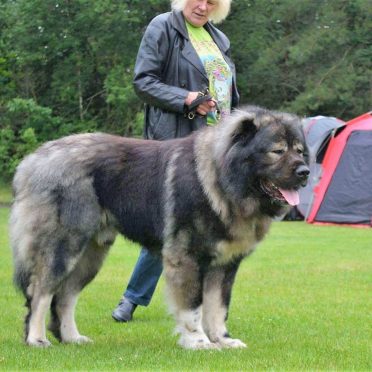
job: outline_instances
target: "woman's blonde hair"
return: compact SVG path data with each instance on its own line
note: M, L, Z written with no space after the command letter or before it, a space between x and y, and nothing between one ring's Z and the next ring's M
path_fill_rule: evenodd
M216 24L221 22L226 18L229 13L230 10L231 0L213 0L216 1L216 6L214 10L210 13L209 20ZM171 0L171 6L173 10L182 11L183 11L188 0Z

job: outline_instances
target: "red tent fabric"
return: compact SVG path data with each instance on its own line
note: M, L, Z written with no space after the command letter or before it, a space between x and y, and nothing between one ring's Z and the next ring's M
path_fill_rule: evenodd
M307 221L311 223L319 222L328 223L338 223L359 225L366 226L372 226L372 122L372 111L347 122L343 127L339 128L336 134L331 140L323 160L322 165L323 170L321 179L314 189L314 200ZM353 143L358 145L358 141L363 143L360 149L362 157L353 157L356 147L351 151ZM343 195L334 197L331 193L343 189ZM320 216L319 212L323 207L323 210L328 209ZM358 211L353 217L353 208ZM364 199L358 199L359 193ZM335 199L328 203L331 197ZM366 209L360 213L362 208ZM363 163L361 168L359 163ZM339 207L339 211L335 210Z

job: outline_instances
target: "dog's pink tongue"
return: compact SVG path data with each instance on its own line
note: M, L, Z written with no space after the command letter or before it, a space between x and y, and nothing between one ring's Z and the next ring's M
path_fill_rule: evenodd
M279 188L279 190L288 203L288 204L293 206L298 205L300 201L299 197L299 193L295 190L287 190Z

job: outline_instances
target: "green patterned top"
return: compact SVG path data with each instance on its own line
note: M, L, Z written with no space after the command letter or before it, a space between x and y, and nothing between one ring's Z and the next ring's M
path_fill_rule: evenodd
M202 27L195 27L186 21L186 25L191 42L198 55L201 60L207 74L209 81L209 89L211 96L217 101L221 113L221 117L228 115L231 110L232 84L232 73L221 52L208 32ZM207 123L210 125L216 124L218 120L215 112L210 112L207 117Z

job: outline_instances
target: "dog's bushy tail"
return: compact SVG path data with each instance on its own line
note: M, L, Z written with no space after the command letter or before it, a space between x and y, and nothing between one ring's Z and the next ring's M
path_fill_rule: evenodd
M23 292L24 295L27 299L27 288L29 287L30 283L30 277L31 275L29 271L23 264L19 262L15 262L15 264L13 278L14 285Z
M32 296L28 293L28 289L30 285L31 271L26 267L22 261L14 259L14 271L13 280L14 284L17 288L21 290L26 300L24 305L28 310L25 318L24 338L26 342L28 336L29 330L29 323L31 315L31 306Z
M31 259L28 251L29 247L25 238L25 222L21 213L22 207L15 201L12 206L9 224L9 231L10 243L13 255L13 265L14 269L13 274L13 281L15 286L22 291L27 299L27 290L30 284L31 276L32 259Z

